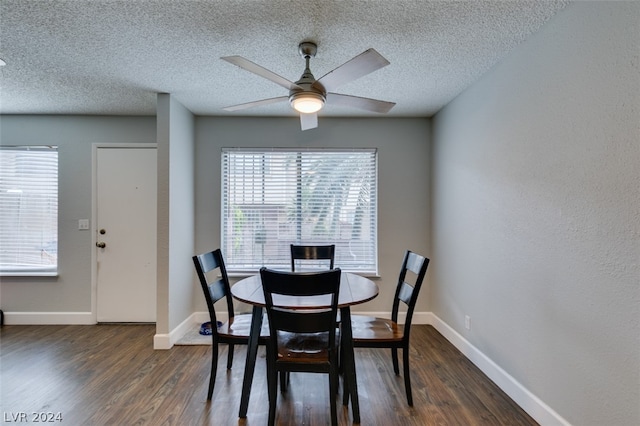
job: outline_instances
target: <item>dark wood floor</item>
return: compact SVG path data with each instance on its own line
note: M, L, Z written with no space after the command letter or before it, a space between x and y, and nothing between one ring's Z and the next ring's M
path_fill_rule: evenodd
M210 354L210 346L177 346L167 351L153 351L152 346L155 325L100 325L96 326L4 326L0 332L0 411L4 421L23 414L34 424L34 413L60 413L63 425L265 425L268 412L265 377L264 353L260 351L247 419L237 418L243 373L244 348L236 349L234 368L230 371L225 370L226 347L222 350L213 403L206 402ZM412 338L412 375L415 407L407 407L402 377L393 375L389 352L385 350L358 349L356 353L362 425L533 425L537 424L431 326L416 326ZM289 392L278 396L278 425L329 425L328 380L323 374L292 374ZM352 424L350 408L339 405L339 421L341 425Z

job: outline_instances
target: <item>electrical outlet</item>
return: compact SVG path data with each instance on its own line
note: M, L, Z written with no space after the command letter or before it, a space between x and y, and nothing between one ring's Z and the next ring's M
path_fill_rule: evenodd
M470 330L470 317L469 315L465 315L465 328L468 330Z

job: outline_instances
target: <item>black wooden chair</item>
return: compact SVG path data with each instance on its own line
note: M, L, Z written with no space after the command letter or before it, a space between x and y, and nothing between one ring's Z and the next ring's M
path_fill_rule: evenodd
M278 373L302 372L325 373L329 375L330 394L331 425L337 425L337 412L336 401L338 390L338 341L336 319L341 272L338 268L328 271L298 273L280 272L263 268L260 270L271 337L267 347L267 363L269 395L269 425L274 425L276 416ZM316 309L310 307L303 310L288 309L274 305L274 298L282 295L299 297L330 296L330 308Z
M358 315L351 315L354 348L390 348L392 352L392 361L395 374L399 376L398 349L402 349L403 355L403 372L408 405L412 407L413 403L410 380L409 354L410 332L413 313L420 289L426 274L429 259L407 250L404 257L393 301L391 320L380 318ZM398 324L398 318L400 302L406 304L407 308L405 321L403 326Z
M325 261L324 264L328 264L328 269L334 269L335 245L299 245L291 244L290 248L291 252L291 271L295 273L297 264L300 266L309 265L309 261L316 261L320 260ZM316 268L320 267L318 262L313 262L311 264Z
M290 244L291 258L291 271L296 273L296 266L305 267L315 270L330 269L334 269L335 251L335 245L302 245ZM286 391L289 381L289 375L285 373L281 373L281 381L282 389ZM340 320L340 314L338 311L338 323Z
M221 251L217 249L200 255L193 256L193 261L203 290L209 313L211 323L212 351L211 369L207 400L211 400L214 388L217 370L218 352L219 343L228 344L227 369L232 369L234 350L234 345L241 344L247 345L250 331L252 318L251 314L245 314L235 315L228 276ZM217 319L215 305L220 299L225 299L229 319L217 328ZM267 324L264 320L259 343L264 345L268 340L269 332Z

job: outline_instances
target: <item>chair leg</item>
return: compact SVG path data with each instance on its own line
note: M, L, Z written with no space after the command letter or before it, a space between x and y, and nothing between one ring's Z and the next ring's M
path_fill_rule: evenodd
M355 370L355 363L353 349L352 347L351 350L347 349L343 352L344 357L343 384L344 388L343 393L343 405L348 406L350 401L351 403L353 418L353 423L360 423L358 398L357 393L357 380Z
M268 426L274 426L276 417L277 399L277 389L278 375L274 368L271 369L274 370L270 373L269 382L269 403Z
M392 356L392 360L393 364L394 372L396 375L399 375L399 371L398 354L398 350L395 346L394 348L391 348Z
M278 373L275 365L275 361L272 361L272 355L269 347L267 345L267 376L268 396L269 404L268 425L271 426L275 425L276 412L277 402L277 391Z
M286 392L288 388L288 386L287 386L289 381L290 373L283 371L281 371L279 375L280 376L280 380L281 392Z
M211 366L210 379L207 399L209 402L212 398L216 377L217 371L218 349L218 345L215 339L212 343L212 353Z
M403 348L403 362L404 374L405 388L407 397L407 401L409 406L413 406L412 392L411 387L410 377L409 358L409 349L408 345Z
M338 396L339 379L338 378L338 369L335 365L331 367L329 374L329 380L330 390L329 394L330 400L331 420L331 424L335 426L338 424L337 417L337 406L336 399Z
M234 344L230 343L228 345L227 370L232 368L234 353Z
M341 376L344 372L343 365L344 351L343 346L344 346L341 340L339 340L338 343L338 371Z
M344 348L341 344L340 350L339 361L339 365L338 369L341 376L342 374L343 382L343 398L342 403L344 406L348 406L350 398L349 379L347 372L344 367L345 355Z
M344 406L347 406L349 401L349 390L347 380L347 376L343 374L343 400L342 402Z

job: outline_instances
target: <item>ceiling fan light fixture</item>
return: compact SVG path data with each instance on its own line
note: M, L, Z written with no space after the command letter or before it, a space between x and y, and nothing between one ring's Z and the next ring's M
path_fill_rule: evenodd
M290 102L293 108L297 111L303 113L314 113L318 111L323 108L325 101L325 97L318 93L312 92L300 92L293 94L290 98Z

